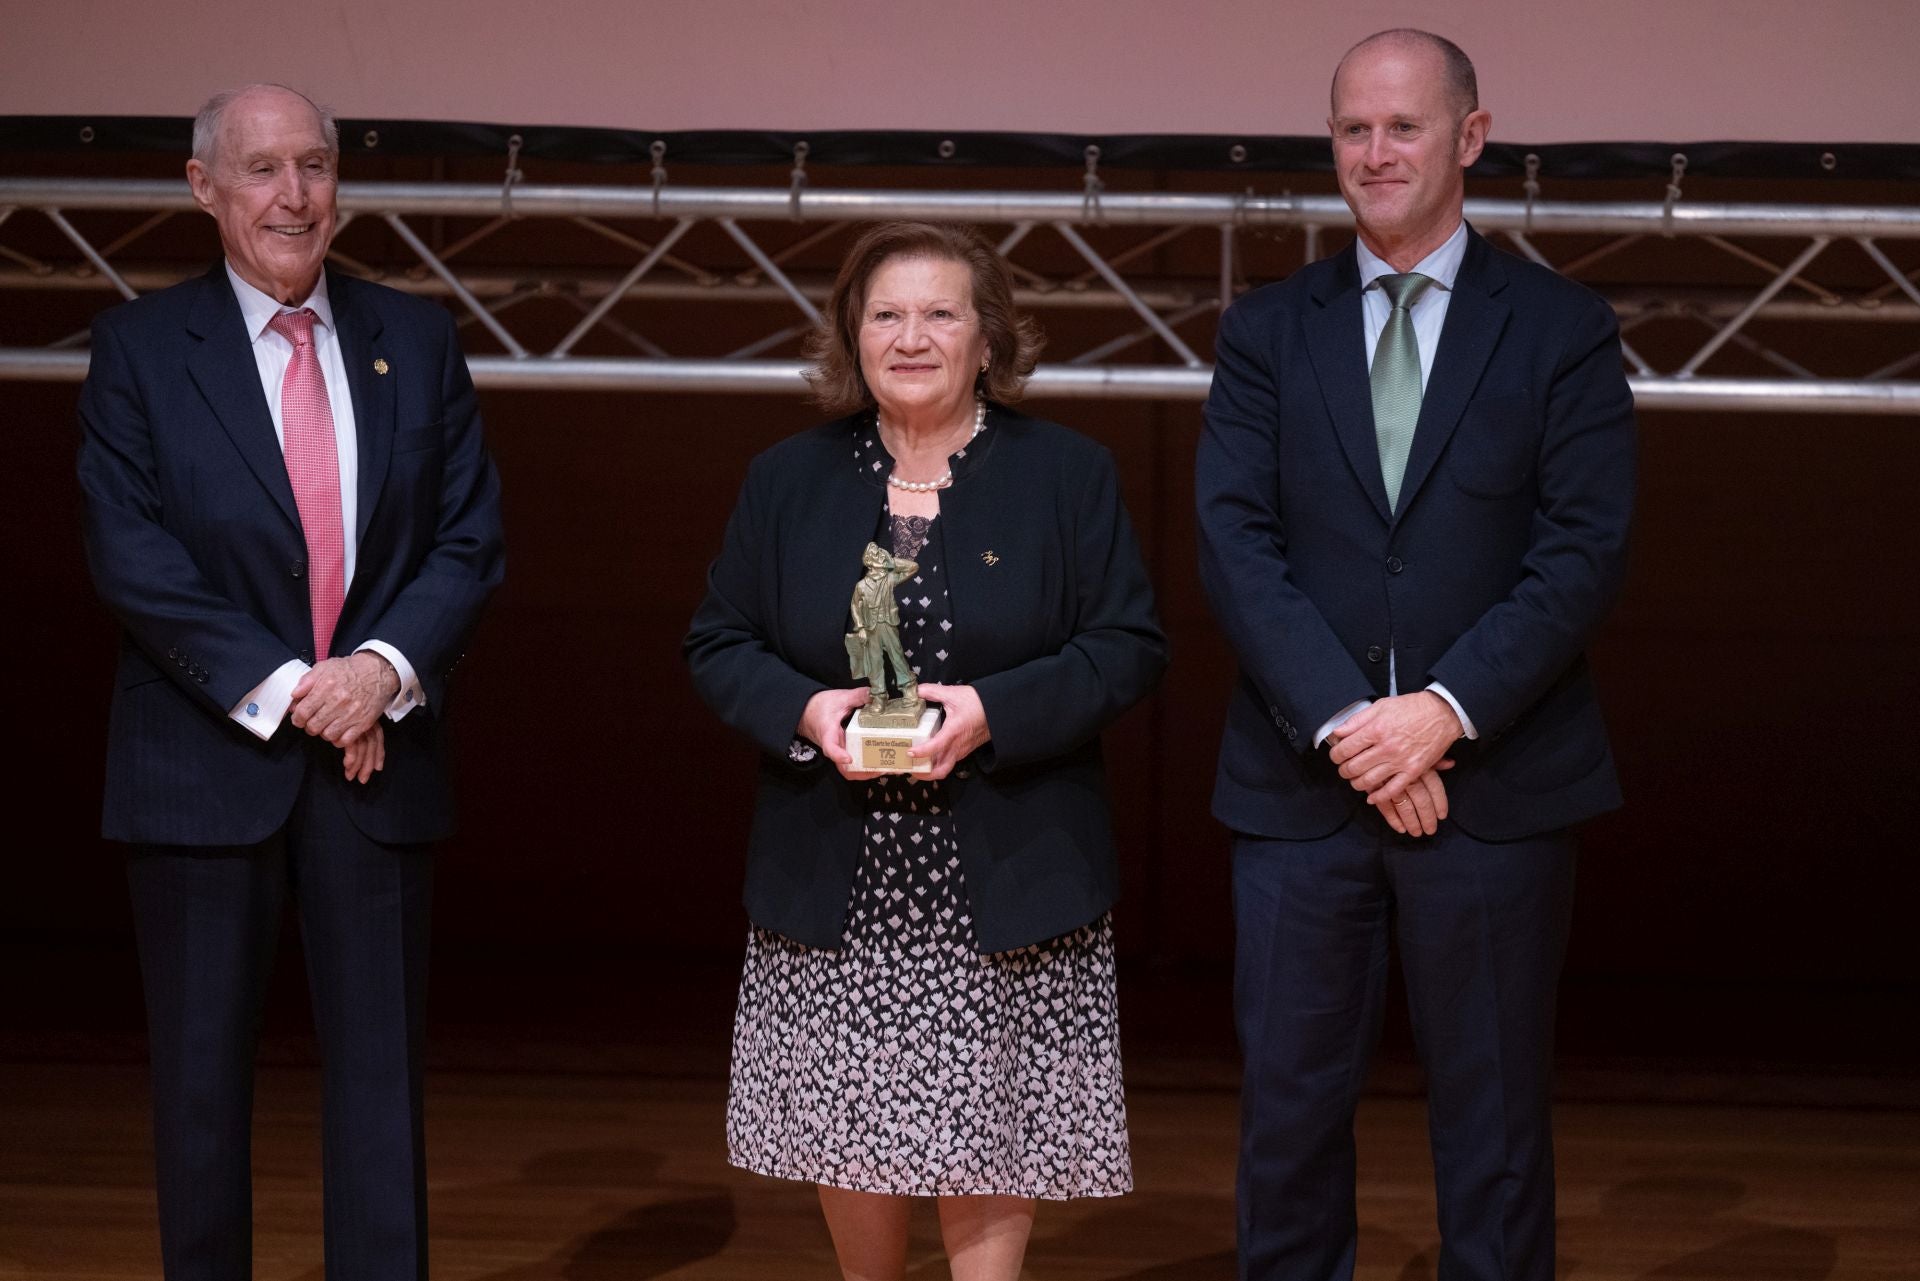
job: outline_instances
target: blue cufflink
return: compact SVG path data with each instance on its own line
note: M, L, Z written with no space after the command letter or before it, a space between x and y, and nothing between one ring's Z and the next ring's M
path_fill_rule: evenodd
M257 717L259 713L259 705L255 702L249 702L246 707L246 712L249 717Z

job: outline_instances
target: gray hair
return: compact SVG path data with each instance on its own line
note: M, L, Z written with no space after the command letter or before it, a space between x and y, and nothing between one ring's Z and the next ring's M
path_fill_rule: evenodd
M1375 43L1388 42L1403 45L1422 45L1441 56L1449 95L1454 101L1457 121L1478 110L1477 76L1472 62L1460 47L1442 36L1416 28L1395 28L1374 33L1352 46L1342 58L1333 76L1336 89L1339 70L1355 53Z
M191 156L203 164L211 163L218 142L226 111L236 100L257 90L272 89L292 94L308 104L318 116L329 151L337 159L339 152L337 122L331 109L320 105L288 86L271 83L257 83L220 91L211 96L200 109L193 122Z

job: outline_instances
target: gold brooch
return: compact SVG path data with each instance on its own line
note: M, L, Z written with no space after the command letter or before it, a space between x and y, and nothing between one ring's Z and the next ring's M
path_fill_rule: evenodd
M981 554L982 561L989 566L993 566L998 564L1000 559L990 548Z
M384 358L377 358L373 363L373 367L376 374L383 375L387 374L389 370L389 366Z

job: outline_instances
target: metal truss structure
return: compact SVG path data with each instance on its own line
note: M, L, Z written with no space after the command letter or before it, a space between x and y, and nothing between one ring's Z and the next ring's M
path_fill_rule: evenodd
M797 350L830 286L832 264L860 225L895 218L971 223L995 235L1027 308L1074 310L1102 336L1035 372L1034 395L1194 401L1207 393L1212 319L1239 291L1320 256L1326 237L1351 230L1351 216L1338 196L1106 191L1090 177L1085 192L827 190L796 180L790 188L670 187L657 169L650 187L444 184L343 183L333 259L341 268L405 289L454 299L470 331L471 369L481 387L795 393L804 390ZM1677 176L1664 201L1589 202L1470 198L1466 213L1476 227L1520 253L1601 290L1620 316L1631 385L1642 408L1920 415L1920 336L1920 207L1682 201ZM18 343L21 293L94 290L103 304L182 279L186 264L130 257L165 221L195 209L184 183L146 180L0 178L0 298L11 296L4 342ZM87 366L85 329L0 348L0 379L79 380ZM58 253L10 246L32 215L57 230ZM688 321L690 305L728 308L732 325ZM743 321L759 336L703 351ZM598 248L556 260L540 247L562 242ZM1619 278L1637 253L1642 277Z

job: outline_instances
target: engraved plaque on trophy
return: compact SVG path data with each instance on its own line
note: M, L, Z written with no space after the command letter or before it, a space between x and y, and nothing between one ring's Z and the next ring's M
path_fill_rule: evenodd
M942 709L923 703L921 714L904 727L876 726L871 722L898 719L885 714L869 717L864 709L855 712L846 729L846 741L856 770L921 774L931 771L931 760L909 757L909 749L927 740L938 728L943 718Z
M931 738L943 719L943 711L920 698L917 677L907 662L898 635L898 607L893 594L895 586L918 573L917 562L892 555L875 543L868 543L862 557L865 573L853 588L851 607L853 630L844 637L853 678L869 682L869 701L852 715L846 729L846 742L856 770L897 773L929 773L931 762L910 757L909 749Z

